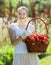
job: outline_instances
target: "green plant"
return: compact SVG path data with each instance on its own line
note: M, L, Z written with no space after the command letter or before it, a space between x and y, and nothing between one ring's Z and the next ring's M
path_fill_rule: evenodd
M5 65L12 65L13 57L14 53L13 52L13 46L9 45L7 45L3 47L0 51L0 60L1 62L0 63L2 63L2 65L4 64Z
M5 64L1 61L0 60L0 65L4 65Z

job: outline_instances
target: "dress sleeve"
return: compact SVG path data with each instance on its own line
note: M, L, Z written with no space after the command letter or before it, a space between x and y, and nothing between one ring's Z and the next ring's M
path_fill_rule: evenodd
M9 29L10 27L13 31L13 34L15 31L16 39L19 38L20 34L18 33L20 33L18 29L16 28L14 23L12 23L11 25L10 23Z
M13 23L9 25L9 29L10 28L15 31L14 23Z

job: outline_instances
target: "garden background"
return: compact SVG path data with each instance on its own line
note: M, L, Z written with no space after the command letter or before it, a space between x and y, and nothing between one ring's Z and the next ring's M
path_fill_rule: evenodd
M32 17L34 17L32 15L31 6L33 3L34 13L33 12L34 16L36 16L44 19L46 22L48 26L48 32L50 39L49 38L49 43L46 53L40 54L38 55L40 59L40 65L46 65L44 64L49 65L51 65L51 0L0 0L0 65L12 65L13 58L14 54L13 49L14 51L14 46L11 45L10 36L9 38L8 28L10 24L17 21L17 14L16 16L17 12L17 8L22 5L26 6L29 10L29 16ZM44 9L46 9L47 13L45 13ZM43 31L45 29L44 27ZM44 18L43 16L44 14Z

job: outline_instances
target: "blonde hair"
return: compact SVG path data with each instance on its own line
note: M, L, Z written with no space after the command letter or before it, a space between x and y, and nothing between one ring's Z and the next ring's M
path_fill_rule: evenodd
M29 12L27 8L28 7L22 6L21 6L16 10L19 11L22 9L25 9L28 15Z

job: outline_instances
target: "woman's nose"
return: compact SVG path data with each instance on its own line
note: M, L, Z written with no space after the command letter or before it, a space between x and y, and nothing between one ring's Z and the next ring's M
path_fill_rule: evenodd
M22 14L21 17L24 17Z

